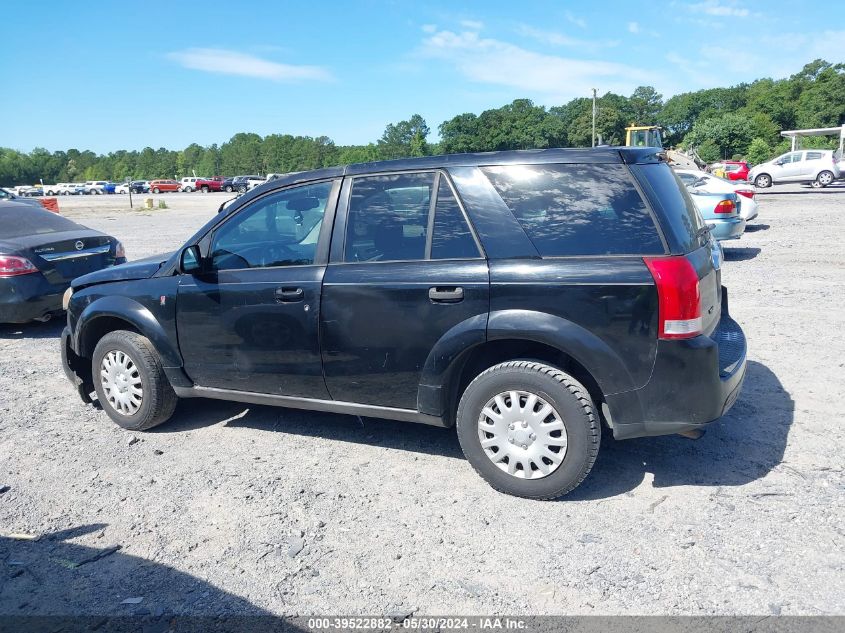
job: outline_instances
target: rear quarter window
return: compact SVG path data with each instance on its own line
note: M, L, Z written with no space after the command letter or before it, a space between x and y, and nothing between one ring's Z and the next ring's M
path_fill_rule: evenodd
M626 167L620 164L548 164L544 165L512 165L481 167L483 171L521 226L541 256L550 257L604 255L630 255L663 254L664 248L656 226Z

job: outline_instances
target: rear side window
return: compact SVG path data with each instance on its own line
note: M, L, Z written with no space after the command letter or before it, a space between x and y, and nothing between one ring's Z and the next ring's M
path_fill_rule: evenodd
M436 204L431 246L431 259L462 259L479 257L479 252L464 215L450 187L445 178L441 176Z
M823 157L823 153L819 152L808 152L807 151L805 160L818 160L822 158Z
M617 164L552 164L548 165L515 165L483 167L483 171L518 221L542 257L570 256L663 254L664 249L655 225L625 166Z
M345 262L420 260L425 259L426 233L436 173L417 173L385 175L355 178L352 185L345 248Z

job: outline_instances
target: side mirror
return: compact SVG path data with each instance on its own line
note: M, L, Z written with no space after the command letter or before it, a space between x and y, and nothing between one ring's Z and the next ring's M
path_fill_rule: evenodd
M194 274L199 272L203 269L202 262L202 258L199 247L195 244L184 249L180 256L180 269L182 273L189 274Z

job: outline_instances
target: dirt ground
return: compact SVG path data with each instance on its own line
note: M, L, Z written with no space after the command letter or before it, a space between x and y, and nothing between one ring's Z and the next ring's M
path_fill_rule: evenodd
M173 421L147 434L129 434L77 398L61 371L58 344L61 323L0 327L0 491L0 542L0 614L323 614L327 613L754 614L844 614L845 606L845 479L843 475L845 322L845 184L823 190L781 186L759 194L760 215L740 241L727 246L724 274L734 318L743 325L749 341L749 372L741 397L728 415L697 442L676 436L603 443L593 474L570 496L558 502L527 501L496 493L481 480L462 457L454 431L388 421L198 400L181 402ZM130 259L174 249L216 211L225 194L167 194L167 210L128 211L125 196L61 198L64 214L124 240Z

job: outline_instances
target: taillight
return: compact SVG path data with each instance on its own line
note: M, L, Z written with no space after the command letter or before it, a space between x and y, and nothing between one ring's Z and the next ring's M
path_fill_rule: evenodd
M714 213L719 214L730 214L735 212L736 208L735 203L731 200L723 200L715 205Z
M702 333L701 301L698 275L690 262L683 256L672 256L668 257L647 257L643 258L655 281L658 295L658 318L659 322L658 335L660 339L685 339L694 337Z
M28 259L15 256L8 256L0 255L0 278L5 278L22 275L31 274L39 271Z
M752 190L738 190L734 193L736 193L750 199L754 199L755 192Z

